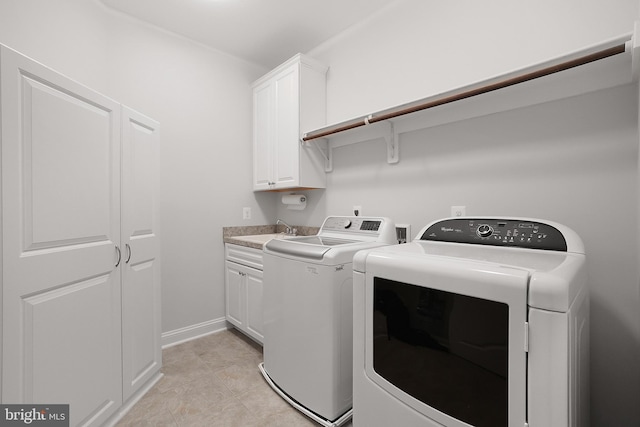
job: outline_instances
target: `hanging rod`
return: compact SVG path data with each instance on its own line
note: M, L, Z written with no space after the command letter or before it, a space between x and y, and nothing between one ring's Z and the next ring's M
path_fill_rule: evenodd
M482 82L438 95L395 107L365 116L353 119L305 133L302 138L303 142L326 137L342 132L370 124L390 119L476 96L563 71L626 52L626 44L631 39L631 35L626 35L598 46L578 52L570 56L574 58L563 62L551 61Z

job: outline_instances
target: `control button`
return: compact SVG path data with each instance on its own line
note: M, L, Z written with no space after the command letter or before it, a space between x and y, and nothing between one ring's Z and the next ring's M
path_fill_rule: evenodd
M476 231L476 233L479 237L483 238L488 237L493 233L493 229L490 225L486 224L482 224L480 225L479 225Z

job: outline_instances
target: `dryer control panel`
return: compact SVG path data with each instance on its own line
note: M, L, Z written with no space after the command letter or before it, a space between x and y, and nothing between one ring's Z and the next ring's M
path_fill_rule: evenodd
M567 243L563 235L558 229L551 225L536 221L517 219L465 218L452 218L437 222L428 227L422 235L419 240L449 242L523 248L546 250L567 251Z

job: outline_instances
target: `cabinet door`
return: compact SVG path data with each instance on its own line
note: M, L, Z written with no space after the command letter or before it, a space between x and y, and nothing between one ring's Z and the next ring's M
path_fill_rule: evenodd
M241 266L232 262L226 261L225 276L225 295L226 319L235 326L239 328L244 328L244 317L245 319L244 308L245 304L244 301L245 289L243 271Z
M246 325L247 331L250 335L261 343L264 341L263 330L263 273L262 271L250 268L246 268L246 294L247 314Z
M300 141L301 133L326 124L326 68L302 55L297 55L292 58L254 83L253 90L254 114L253 118L254 190L258 191L297 188L325 188L326 182L324 159L315 150L302 145Z
M158 372L161 366L160 279L158 198L159 180L159 132L158 123L128 108L123 107L122 151L122 232L123 260L122 264L123 378L123 400L127 399Z
M273 87L269 81L254 89L253 94L253 162L254 190L267 190L271 188L272 184L273 155L271 141L273 137Z
M122 401L121 366L121 296L119 259L116 247L120 246L120 106L116 103L3 46L0 50L1 137L2 149L2 403L65 403L71 406L70 425L89 423L99 425L120 406Z
M299 120L299 65L295 64L274 77L274 99L275 105L273 109L275 116L275 125L273 141L274 167L273 177L276 188L284 188L299 185L299 153L300 149Z

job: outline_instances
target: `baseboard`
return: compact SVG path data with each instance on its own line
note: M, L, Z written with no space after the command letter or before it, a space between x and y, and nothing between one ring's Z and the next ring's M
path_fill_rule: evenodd
M202 337L210 334L228 329L228 325L225 318L223 317L208 321L163 333L161 337L161 344L163 349L169 347Z

